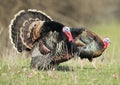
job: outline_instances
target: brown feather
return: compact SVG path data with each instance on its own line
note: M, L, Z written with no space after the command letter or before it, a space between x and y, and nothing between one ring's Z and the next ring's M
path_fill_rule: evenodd
M80 47L85 45L85 43L83 43L77 36L74 41L77 46L81 46Z
M32 10L30 9L26 11L24 10L19 11L11 21L11 25L10 23L9 28L10 38L13 45L14 43L14 45L18 52L21 52L28 49L32 49L33 47L33 43L38 36L40 36L39 33L40 29L37 29L44 23L42 22L41 21L52 21L52 20L48 15L43 12L36 10ZM30 26L34 21L35 23L38 22L37 26L38 27L32 26ZM32 32L33 30L33 28L35 28L34 33ZM41 22L40 24L39 21Z
M34 47L33 43L34 43L36 39L40 37L40 33L42 28L41 28L44 22L45 21L35 21L31 20L33 21L29 21L28 26L27 24L22 28L21 29L21 36L20 36L24 45L30 49L32 49ZM29 35L30 35L30 36L29 37Z

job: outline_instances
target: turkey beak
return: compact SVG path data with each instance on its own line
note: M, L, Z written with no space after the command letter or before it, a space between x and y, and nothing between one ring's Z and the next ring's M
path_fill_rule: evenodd
M73 39L71 32L65 31L63 31L68 38L69 43L70 42L74 40Z

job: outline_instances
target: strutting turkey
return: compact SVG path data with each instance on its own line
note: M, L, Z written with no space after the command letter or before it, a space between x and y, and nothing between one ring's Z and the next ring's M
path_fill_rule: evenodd
M55 50L57 49L56 46L57 43L54 43L54 45L53 49L50 48L45 46L44 41L44 39L48 33L49 34L52 30L53 33L55 31L59 33L59 37L60 36L58 41L57 42L63 41L67 43L66 45L70 48L73 47L73 49L69 49L69 51L67 52L76 51L76 46L74 45L72 36L70 30L70 28L65 26L62 24L58 22L54 21L46 14L40 11L28 9L30 10L26 11L23 10L16 14L14 18L11 22L10 27L9 25L10 31L10 36L11 40L18 52L21 52L25 50L28 51L33 51L34 47L38 46L39 48L39 50L43 57L44 57L44 55L48 57L54 56ZM45 55L45 54L49 54L50 55Z

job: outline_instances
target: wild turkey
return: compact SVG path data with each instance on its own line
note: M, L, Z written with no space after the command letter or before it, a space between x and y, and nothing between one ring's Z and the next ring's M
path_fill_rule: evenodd
M108 38L103 38L103 40L96 34L95 33L90 31L86 29L85 30L84 28L82 33L78 35L78 38L77 36L75 41L76 43L79 47L77 48L79 48L79 52L78 56L82 59L86 58L91 62L95 69L97 69L96 65L93 63L93 58L99 57L101 54L102 56L102 54L106 48L107 48L110 43L110 39ZM81 61L81 69L83 67L82 64L83 61ZM73 32L72 35L74 36ZM72 30L71 31L72 33Z
M84 28L71 28L71 32L74 39L74 43L77 45L78 49L78 51L79 53L76 52L77 55L82 59L86 58L91 62L92 62L93 66L97 69L95 65L92 61L93 59L94 58L99 57L104 51L107 47L110 42L109 38L105 38L102 40L99 36L92 32ZM56 51L56 55L53 57L51 63L50 61L50 66L54 68L54 66L58 66L61 63L69 60L75 56L73 55L72 55L67 52L66 43L62 42L60 42L56 45L58 45L59 50ZM56 36L54 35L58 36L58 33L53 33L50 37L50 35L45 37L47 38L45 41L45 42L48 42L48 41L48 37L50 39L53 35ZM36 62L39 62L41 57L42 56L36 56L38 57L34 58L33 57L32 64L34 60L35 62L35 59L39 61ZM47 45L45 46L49 46L49 43L51 42L52 45L52 40L45 44ZM59 38L57 37L52 37L56 40ZM40 66L39 63L38 66Z
M14 19L11 22L10 27L9 25L10 31L10 35L11 41L14 45L18 52L21 52L25 50L28 51L32 51L35 46L38 46L39 48L40 53L42 53L42 55L49 53L50 54L46 57L49 59L48 57L50 56L54 56L55 51L54 53L54 51L58 48L56 48L56 44L61 41L63 41L67 43L66 45L70 48L68 52L71 53L71 51L73 51L73 49L71 49L71 47L76 48L73 42L73 40L70 30L70 28L65 26L62 24L58 22L54 21L46 14L40 11L35 10L31 10L25 11L23 10L21 11L15 15ZM54 31L58 32L60 37L59 38L57 42L55 43L54 44L53 48L46 47L44 43L44 39L47 35L48 33L49 35L50 31L54 32ZM75 48L74 52L76 50Z

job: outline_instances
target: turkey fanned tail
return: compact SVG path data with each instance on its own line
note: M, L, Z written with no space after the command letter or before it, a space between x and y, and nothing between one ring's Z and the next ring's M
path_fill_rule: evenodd
M14 17L11 21L11 24L9 26L9 30L11 42L13 43L15 48L16 48L18 52L21 52L25 50L31 50L33 48L33 44L36 39L40 36L39 33L41 31L40 28L42 25L44 21L52 21L52 20L48 15L43 12L35 10L30 9L26 11L24 10L19 11Z

